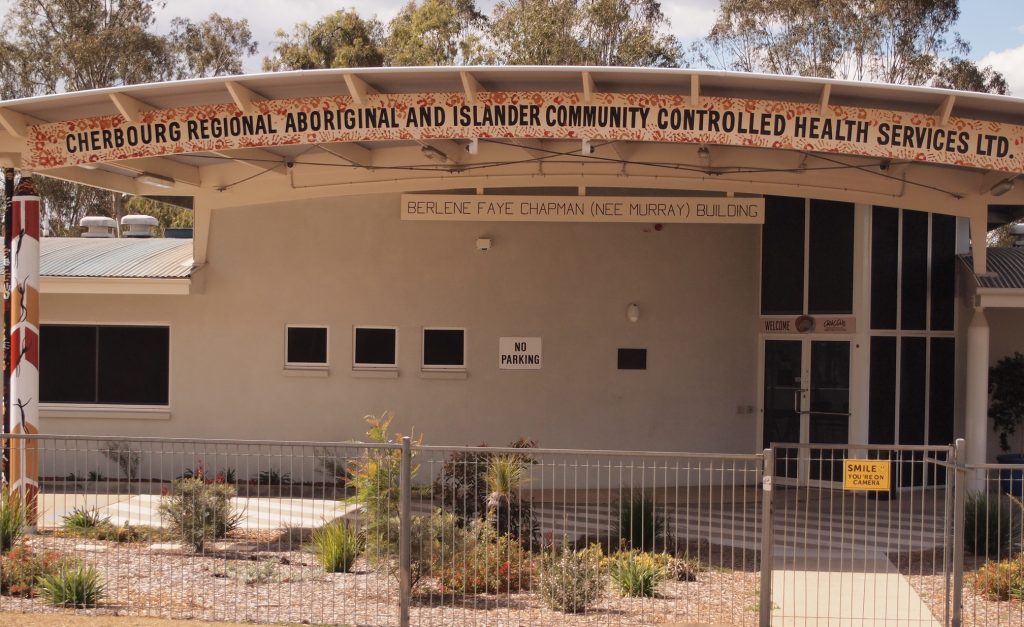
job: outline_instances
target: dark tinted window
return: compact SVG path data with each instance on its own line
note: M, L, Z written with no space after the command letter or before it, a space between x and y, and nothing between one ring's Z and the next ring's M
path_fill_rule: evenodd
M369 328L355 328L355 349L354 360L356 364L367 365L396 365L396 337L397 331L393 329Z
M805 201L801 198L779 197L766 197L765 223L762 228L761 287L761 313L766 315L803 314Z
M931 340L929 402L929 435L928 440L930 444L945 445L953 443L954 433L954 394L955 340L951 338L935 338Z
M99 345L98 360L98 402L116 404L153 404L164 405L168 404L169 330L165 327L140 327L112 326L98 328Z
M294 364L327 364L327 329L322 327L287 327L287 337L286 362Z
M901 328L907 330L925 330L928 287L927 281L928 265L928 213L907 210L903 212L901 307Z
M896 362L896 337L871 337L869 399L870 406L869 419L869 444L895 444Z
M895 329L897 320L898 260L899 238L899 210L886 207L874 207L872 214L871 251L871 327L875 329Z
M165 405L169 402L169 328L162 327L43 325L41 329L40 394L41 402Z
M42 325L40 332L40 398L41 402L64 403L96 403L96 352L97 328L92 326Z
M465 357L464 346L465 334L463 330L434 329L425 329L423 340L423 366L428 367L459 367L465 365Z
M926 356L926 339L919 337L904 337L901 341L899 424L900 444L923 444L925 440L925 395L927 367Z
M619 348L617 358L617 367L621 370L627 369L634 370L646 370L647 353L646 349L638 348Z
M854 227L854 207L851 203L811 200L808 281L808 314L839 314L852 312L853 283Z
M931 330L953 330L954 323L955 274L956 260L955 248L956 230L956 217L933 214L932 221L931 303Z

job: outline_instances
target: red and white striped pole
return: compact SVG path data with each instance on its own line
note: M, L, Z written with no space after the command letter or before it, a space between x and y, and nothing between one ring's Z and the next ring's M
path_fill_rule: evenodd
M12 209L11 278L12 282L10 332L11 348L9 409L12 435L39 433L39 282L40 260L40 199L36 194L31 176L23 175L15 188ZM34 528L36 522L38 483L38 454L36 440L13 440L11 447L11 490L21 493L27 508L28 524Z

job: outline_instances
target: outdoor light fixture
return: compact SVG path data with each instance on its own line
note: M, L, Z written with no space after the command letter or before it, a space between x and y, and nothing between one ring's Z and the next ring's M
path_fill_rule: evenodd
M581 155L592 155L594 152L594 148L591 143L590 139L582 139L581 144Z
M481 252L487 252L492 246L492 242L491 238L481 237L476 240L476 248Z
M1001 196L1013 190L1014 188L1014 177L1010 177L997 182L990 190L991 195L996 196Z
M139 183L163 189L170 189L174 187L175 181L173 178L157 174L147 172L143 172L135 177L135 180Z
M422 145L421 150L422 154L430 160L444 163L445 162L449 161L448 156L440 150L430 145Z
M466 147L467 152L472 155L477 155L479 151L479 138L473 138L470 143Z
M697 155L698 159L705 164L709 162L711 157L709 149L705 146L701 145L698 150Z
M640 314L640 309L637 303L630 303L626 310L626 316L629 321L633 323L639 322Z

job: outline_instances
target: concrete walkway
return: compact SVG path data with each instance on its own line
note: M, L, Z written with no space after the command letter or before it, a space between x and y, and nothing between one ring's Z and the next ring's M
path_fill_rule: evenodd
M40 498L40 515L39 524L41 528L56 528L62 526L64 517L77 508L95 511L110 518L110 522L116 525L130 524L158 527L162 525L159 509L160 495L44 494ZM350 513L359 507L334 500L327 500L273 497L236 497L231 500L235 510L244 514L239 528L252 529L314 528Z
M813 560L789 559L776 561L783 569L774 570L772 576L773 626L796 627L878 627L894 625L929 627L940 627L940 622L936 620L910 583L882 553L871 557L837 559L832 565L822 565L817 558Z

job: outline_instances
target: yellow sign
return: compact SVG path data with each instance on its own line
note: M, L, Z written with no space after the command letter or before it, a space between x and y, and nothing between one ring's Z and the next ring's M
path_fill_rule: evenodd
M873 491L889 491L891 484L891 462L882 460L844 459L844 489L850 490Z

